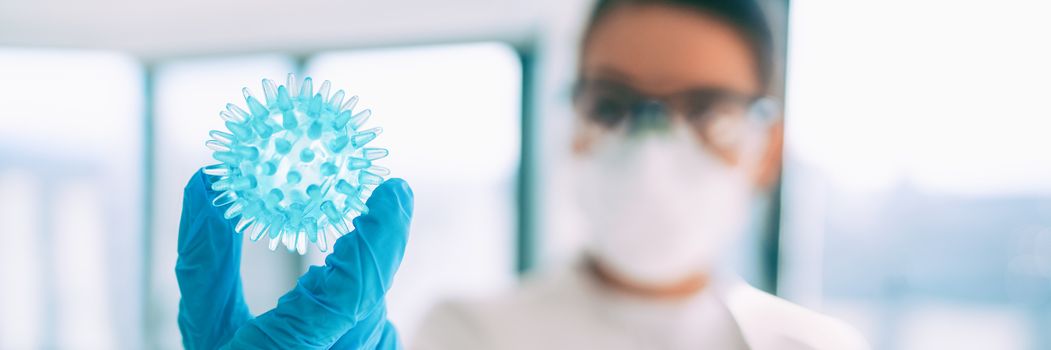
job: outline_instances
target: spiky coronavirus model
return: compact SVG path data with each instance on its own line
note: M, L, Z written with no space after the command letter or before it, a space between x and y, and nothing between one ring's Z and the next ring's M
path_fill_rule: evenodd
M364 201L390 171L372 162L388 155L387 149L364 147L381 133L381 128L360 129L372 113L367 109L353 112L359 97L348 97L343 90L330 94L330 81L324 81L315 93L311 78L307 77L300 86L294 75L290 74L285 85L277 85L267 78L262 81L265 104L253 96L248 87L242 90L248 110L229 103L220 115L229 131L212 130L206 145L214 151L213 157L222 163L205 167L205 173L217 177L210 187L219 193L212 202L217 207L224 207L227 220L240 216L234 231L247 234L253 242L267 235L271 251L282 243L289 250L305 254L308 242L315 244L321 252L327 251L330 241L350 231L349 219L368 210Z

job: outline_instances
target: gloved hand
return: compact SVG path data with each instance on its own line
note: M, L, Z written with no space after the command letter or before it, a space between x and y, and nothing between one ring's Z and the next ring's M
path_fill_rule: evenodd
M377 187L367 202L369 213L353 219L356 230L337 239L323 266L312 266L298 281L297 285L282 297L274 309L253 318L244 302L239 271L242 237L234 232L235 221L223 219L223 209L212 206L211 201L218 194L209 188L213 178L198 171L186 186L178 242L178 258L175 270L182 297L179 306L178 322L186 349L243 348L288 349L367 348L393 349L400 348L396 330L386 318L384 296L403 257L413 210L413 194L406 182L393 178Z

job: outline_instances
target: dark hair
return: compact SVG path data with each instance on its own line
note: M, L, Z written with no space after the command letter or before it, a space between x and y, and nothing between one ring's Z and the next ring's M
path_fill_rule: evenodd
M761 86L764 91L770 88L770 84L773 72L773 41L771 32L765 16L759 5L753 0L598 0L590 16L583 38L584 47L596 25L612 10L624 5L661 5L672 6L700 12L714 17L732 26L747 42L754 56Z

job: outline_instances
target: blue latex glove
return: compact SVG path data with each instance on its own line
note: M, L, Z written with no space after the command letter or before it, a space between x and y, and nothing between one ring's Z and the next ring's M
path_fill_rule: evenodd
M356 230L338 239L323 266L313 266L301 277L293 289L280 298L276 308L254 318L249 312L243 298L241 279L239 274L242 236L234 233L234 221L224 219L222 209L213 207L210 202L218 194L210 189L212 178L198 171L186 186L178 242L178 258L175 269L182 298L179 305L178 322L186 349L244 348L289 349L353 349L370 348L391 349L400 348L396 330L387 319L384 296L403 257L413 210L413 194L406 182L393 178L377 187L368 201L369 213L353 220Z

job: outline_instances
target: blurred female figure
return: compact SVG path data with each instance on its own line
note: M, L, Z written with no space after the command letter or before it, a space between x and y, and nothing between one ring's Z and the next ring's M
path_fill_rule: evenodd
M419 349L853 349L867 347L857 332L844 324L754 289L718 267L721 256L745 229L750 200L759 191L767 190L779 167L781 126L771 102L766 96L772 68L770 33L758 5L750 1L714 0L599 0L583 38L574 100L579 119L573 149L579 169L578 196L591 230L586 254L578 264L557 272L531 276L518 291L492 299L451 302L435 308L413 344Z

